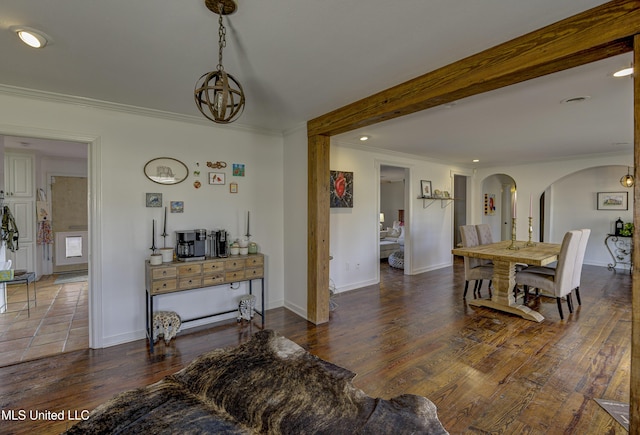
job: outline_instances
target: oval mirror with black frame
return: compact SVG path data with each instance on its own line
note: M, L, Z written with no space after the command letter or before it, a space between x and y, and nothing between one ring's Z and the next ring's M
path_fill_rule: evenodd
M147 178L152 181L159 184L168 185L178 184L186 179L189 172L187 166L180 161L172 158L164 157L152 159L144 165L144 173Z

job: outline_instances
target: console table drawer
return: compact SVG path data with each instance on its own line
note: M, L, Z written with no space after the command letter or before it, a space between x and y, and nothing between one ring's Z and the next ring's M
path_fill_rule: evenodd
M159 294L174 291L176 290L177 279L167 279L165 280L161 280L153 281L151 293L154 294Z
M225 270L228 271L239 270L244 269L245 265L245 260L243 259L233 259L229 260L225 260Z
M225 277L226 275L226 282L234 282L245 279L245 270L237 270L239 271L234 271L226 272Z
M204 276L203 281L203 286L211 286L215 285L222 284L225 282L225 277L224 273L219 273L217 274Z
M152 269L152 279L155 280L159 279L176 277L177 273L177 271L176 267L155 267L153 268Z
M257 267L265 265L264 264L264 258L261 254L260 256L249 256L246 260L246 267L249 268Z
M202 264L203 272L205 274L213 272L218 272L224 270L224 268L225 262L221 260L219 261L207 261Z
M262 278L264 275L264 270L261 266L256 268L250 268L246 269L246 273L245 277L248 279L258 278Z
M189 264L181 266L178 267L178 272L179 276L194 275L200 275L202 272L202 264L198 263L200 264Z
M193 288L202 287L202 277L198 276L194 277L190 277L180 278L178 282L178 288L181 289L188 289Z

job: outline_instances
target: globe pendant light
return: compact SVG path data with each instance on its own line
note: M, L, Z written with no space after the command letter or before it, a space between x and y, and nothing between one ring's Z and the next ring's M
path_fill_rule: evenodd
M630 174L630 169L628 166L628 174L623 176L620 180L620 182L623 187L630 188L634 186L635 182L634 176Z
M235 0L205 0L205 5L213 12L219 14L219 61L216 70L203 74L197 81L194 92L194 96L197 107L204 116L214 122L224 124L235 121L243 112L245 103L245 96L241 85L232 75L225 72L222 63L222 55L223 49L226 45L226 29L223 24L223 15L233 14L237 8Z

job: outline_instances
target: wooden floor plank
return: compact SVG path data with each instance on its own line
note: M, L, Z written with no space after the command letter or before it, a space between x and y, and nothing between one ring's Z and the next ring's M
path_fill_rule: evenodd
M266 325L318 356L356 373L354 384L371 396L387 398L407 393L425 395L437 405L440 419L452 434L510 433L527 434L622 434L624 430L592 399L599 398L628 402L631 340L630 275L585 265L581 290L583 304L570 316L565 307L565 320L560 320L554 298L531 299L530 306L545 315L545 322L539 323L484 308L470 308L462 298L464 284L462 262L456 261L455 266L408 277L382 263L381 284L336 295L337 310L330 313L330 322L317 327L284 308L267 311ZM243 343L259 329L257 324L237 323L233 320L182 332L168 345L158 344L155 354L150 355L144 340L100 350L86 350L0 368L0 409L80 410L93 408L121 391L150 384L180 369L204 351ZM0 431L8 433L42 434L59 433L74 422L37 421L33 422L3 421Z

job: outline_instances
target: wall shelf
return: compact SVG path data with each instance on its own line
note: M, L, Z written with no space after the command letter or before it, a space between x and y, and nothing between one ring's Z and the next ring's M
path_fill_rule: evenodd
M454 202L454 198L445 198L425 197L419 196L418 199L422 199L423 203L423 209L425 209L429 207L434 203L440 200L441 208L445 208L449 205L450 205L453 200Z

